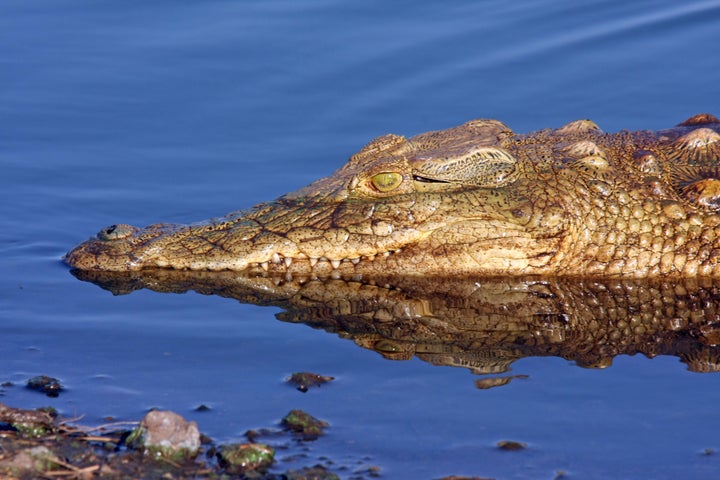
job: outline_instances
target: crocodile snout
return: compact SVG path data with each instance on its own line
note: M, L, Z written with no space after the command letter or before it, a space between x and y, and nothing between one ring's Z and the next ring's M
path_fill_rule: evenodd
M127 224L113 224L102 229L94 236L76 247L65 255L64 260L71 267L83 270L111 270L118 271L135 270L148 266L155 266L150 262L145 262L146 251L154 240L175 230L176 226L169 224L157 224L142 228L135 227Z

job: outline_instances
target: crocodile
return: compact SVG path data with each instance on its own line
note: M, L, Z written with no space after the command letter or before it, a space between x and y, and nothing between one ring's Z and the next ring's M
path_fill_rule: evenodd
M559 128L518 135L500 121L480 118L449 129L424 133L408 138L390 133L372 140L332 175L279 198L219 218L192 225L154 224L141 229L127 224L110 225L66 254L65 263L78 270L129 271L156 268L202 271L228 270L293 275L337 276L374 274L431 275L537 275L638 278L649 277L720 277L720 120L711 114L698 114L667 130L604 132L591 120L577 120Z

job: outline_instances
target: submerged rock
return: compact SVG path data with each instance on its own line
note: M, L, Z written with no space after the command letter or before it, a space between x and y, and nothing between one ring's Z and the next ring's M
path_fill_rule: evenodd
M274 449L265 444L249 443L244 444L232 444L222 446L217 455L220 465L230 474L244 474L257 471L262 472L268 469L274 461Z
M49 397L58 397L60 392L64 389L58 379L44 375L39 375L28 380L27 385L27 389L36 390L46 394Z
M504 440L497 443L497 447L502 450L511 451L523 450L527 448L527 444L526 443L508 440Z
M321 465L317 465L313 467L305 467L299 470L290 470L285 473L284 476L287 480L341 480L338 476Z
M307 392L310 387L319 386L323 384L334 380L334 377L321 375L309 372L294 372L287 381L289 383L296 386L298 390L304 393Z
M282 425L288 429L300 435L307 440L313 440L324 434L324 429L330 425L327 422L320 420L301 410L296 409L288 413L282 420Z
M170 411L150 411L142 420L139 425L128 438L127 444L135 448L144 448L146 453L173 458L192 457L196 455L201 445L200 434L196 422L192 421L188 422L182 416Z
M485 477L471 476L473 477L451 475L453 476L449 476L443 477L438 480L496 480L493 478Z

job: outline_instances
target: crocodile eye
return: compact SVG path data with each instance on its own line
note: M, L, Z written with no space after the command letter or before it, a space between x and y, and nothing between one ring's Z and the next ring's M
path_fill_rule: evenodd
M136 230L136 228L126 224L116 224L105 228L99 232L98 231L97 237L101 240L109 241L114 240L122 239L131 236Z
M374 175L371 179L371 183L378 191L383 192L388 192L393 190L397 188L402 183L403 177L399 173L393 172L384 172Z

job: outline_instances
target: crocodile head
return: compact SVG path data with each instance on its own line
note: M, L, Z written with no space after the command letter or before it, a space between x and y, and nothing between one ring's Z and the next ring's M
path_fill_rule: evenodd
M123 224L110 226L66 254L65 261L76 269L124 271L156 267L197 270L255 270L320 275L380 273L411 274L507 274L614 275L644 276L656 274L698 275L714 273L714 242L720 202L717 155L720 150L719 120L709 115L697 115L675 128L659 132L625 132L605 135L592 121L577 121L558 129L518 135L496 120L477 120L446 130L421 134L409 139L389 134L371 141L334 174L270 202L214 220L192 225L156 224L141 229ZM701 255L703 241L708 246Z

